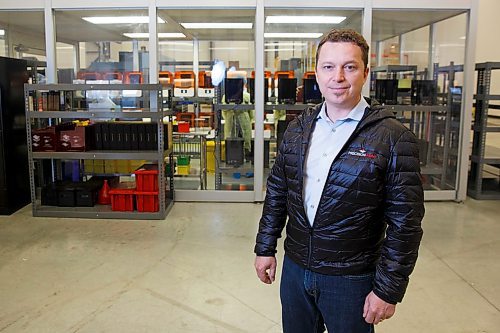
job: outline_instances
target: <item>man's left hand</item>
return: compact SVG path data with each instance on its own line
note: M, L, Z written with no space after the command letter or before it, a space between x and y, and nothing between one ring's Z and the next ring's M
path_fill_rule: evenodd
M377 325L385 319L389 319L394 315L395 311L396 305L385 302L376 295L372 291L368 295L365 300L363 315L367 323Z

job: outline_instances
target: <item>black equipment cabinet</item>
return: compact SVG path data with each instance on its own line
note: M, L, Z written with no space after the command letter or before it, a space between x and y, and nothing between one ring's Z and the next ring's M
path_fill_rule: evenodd
M30 202L30 190L25 112L24 101L24 84L28 82L27 62L23 60L10 58L0 57L0 215L9 215L26 205Z

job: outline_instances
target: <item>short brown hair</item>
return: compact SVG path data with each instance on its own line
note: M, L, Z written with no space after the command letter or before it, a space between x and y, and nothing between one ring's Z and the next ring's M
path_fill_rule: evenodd
M335 43L342 42L352 43L360 47L362 54L362 59L364 63L366 69L368 66L368 61L369 47L366 41L363 36L354 30L350 29L332 29L322 38L318 45L316 55L316 68L318 61L320 52L322 45L327 42L331 42Z

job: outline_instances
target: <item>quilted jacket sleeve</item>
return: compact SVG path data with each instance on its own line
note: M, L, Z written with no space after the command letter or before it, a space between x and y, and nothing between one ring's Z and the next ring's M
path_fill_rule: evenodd
M377 266L374 284L374 293L384 301L394 304L402 301L409 280L409 276L413 270L417 259L419 245L423 234L421 223L425 211L423 201L423 190L420 175L420 167L417 142L412 132L406 130L396 142L391 153L387 174L385 211L384 213L387 224L386 237L381 252L380 260Z
M274 256L276 252L277 241L281 234L286 222L287 212L286 206L287 202L287 186L284 168L284 163L285 159L284 152L284 144L282 143L279 148L277 158L268 178L266 196L264 204L262 216L260 220L258 233L256 239L256 243L254 251L258 256Z

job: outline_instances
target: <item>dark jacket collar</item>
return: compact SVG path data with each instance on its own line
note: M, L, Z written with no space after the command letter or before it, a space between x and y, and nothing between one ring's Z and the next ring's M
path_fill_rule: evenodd
M390 111L386 110L379 102L374 99L364 97L370 107L366 109L358 127L359 130L375 122L388 118L395 118L394 114ZM302 127L309 127L311 128L314 121L318 116L324 102L307 109L306 111L299 115L298 120Z

